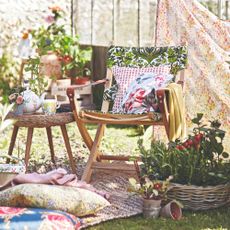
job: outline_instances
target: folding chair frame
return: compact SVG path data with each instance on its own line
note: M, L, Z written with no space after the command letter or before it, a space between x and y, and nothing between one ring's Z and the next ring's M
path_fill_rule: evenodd
M92 171L94 169L124 170L129 171L135 171L134 165L130 165L126 166L117 164L113 164L104 161L112 160L125 161L129 160L129 156L119 156L103 155L100 150L100 146L102 138L104 135L106 124L115 124L138 125L157 125L164 126L166 131L167 136L169 136L169 110L167 101L167 97L168 89L161 89L156 91L156 95L158 99L159 108L163 118L159 121L154 121L151 116L151 114L135 115L116 114L108 113L109 105L109 101L103 101L102 108L100 113L93 111L81 111L78 105L78 102L76 98L77 91L77 87L72 86L67 89L67 93L74 116L80 133L83 139L90 152L88 160L85 169L83 173L82 180L89 182L91 177ZM101 83L105 84L105 89L110 88L112 83L112 78L113 78L111 69L107 69L106 79L90 84L92 85L101 84ZM96 133L94 140L90 135L87 129L86 124L90 124L89 123L98 125ZM180 75L180 79L178 83L183 86L184 78L184 69ZM86 85L81 87L86 87L90 85Z

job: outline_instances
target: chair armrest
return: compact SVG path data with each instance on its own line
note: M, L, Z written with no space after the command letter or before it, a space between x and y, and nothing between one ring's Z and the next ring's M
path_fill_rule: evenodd
M76 92L79 88L79 90L86 87L93 86L106 83L109 80L107 79L101 79L103 80L99 80L88 84L82 85L72 85L67 88L66 92L70 102L70 104L72 111L77 111L78 108L77 107L75 101L75 90Z
M81 85L72 85L69 87L67 88L80 89L87 87L92 86L93 86L105 83L109 80L107 79L100 79L102 80L95 81L87 84Z
M166 95L165 93L167 89L159 89L156 91L156 95L158 100L158 105L161 113L165 113L165 105Z

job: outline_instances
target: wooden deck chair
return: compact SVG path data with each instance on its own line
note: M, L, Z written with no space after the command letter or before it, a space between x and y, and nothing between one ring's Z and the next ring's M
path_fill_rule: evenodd
M109 113L110 103L108 99L114 98L111 93L115 87L111 87L114 69L117 67L127 68L127 66L132 73L132 69L141 71L148 67L158 66L157 70L162 65L170 65L170 71L175 77L178 71L185 69L187 60L187 50L186 46L168 47L134 48L113 46L108 49L107 70L107 75L105 79L91 84L93 85L101 83L105 84L104 100L102 106L101 111L80 110L78 106L78 102L76 99L76 89L73 85L67 89L67 94L69 98L71 107L73 111L76 122L83 139L90 152L90 154L86 166L81 179L89 183L93 169L113 169L122 170L123 168L118 166L120 164L113 164L106 162L111 160L126 161L130 158L126 156L111 156L102 154L100 150L100 143L104 134L104 129L107 124L120 125L120 124L129 125L151 125L155 126L157 125L164 126L167 134L169 137L170 129L170 122L169 105L167 101L167 90L161 89L156 91L156 96L158 100L159 112L154 112L142 114L125 114L110 112ZM93 141L85 125L89 123L98 124L97 132ZM184 77L182 70L178 82L183 83Z

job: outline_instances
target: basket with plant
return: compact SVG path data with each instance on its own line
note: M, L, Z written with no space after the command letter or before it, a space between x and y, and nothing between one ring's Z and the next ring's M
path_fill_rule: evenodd
M173 185L167 194L168 198L177 200L181 202L185 208L195 210L204 210L219 207L230 203L230 165L229 154L224 151L223 142L226 132L220 129L220 122L216 120L209 121L209 125L203 123L202 120L203 114L197 114L196 118L192 119L192 121L196 126L193 131L186 140L182 141L178 140L170 143L168 147L162 143L158 141L152 144L151 148L147 150L146 149L141 141L139 143L139 148L141 153L142 161L145 162L145 168L142 169L148 173L153 177L163 180L172 174L173 178Z

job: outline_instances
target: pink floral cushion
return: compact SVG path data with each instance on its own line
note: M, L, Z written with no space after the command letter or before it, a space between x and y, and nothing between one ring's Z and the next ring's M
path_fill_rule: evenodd
M170 73L170 66L168 65L160 65L162 66L152 67L146 67L138 68L128 67L124 67L114 66L112 69L113 74L118 85L118 89L112 110L114 112L120 112L121 110L121 106L123 99L128 87L133 80L141 74L145 73L168 74Z
M46 230L50 229L57 230L59 229L64 230L75 230L79 229L82 224L82 220L79 218L66 212L61 212L63 211L45 209L29 208L8 207L0 206L0 229L9 229L13 230L20 229L33 229Z

